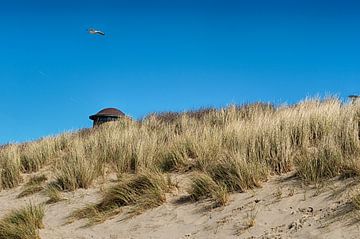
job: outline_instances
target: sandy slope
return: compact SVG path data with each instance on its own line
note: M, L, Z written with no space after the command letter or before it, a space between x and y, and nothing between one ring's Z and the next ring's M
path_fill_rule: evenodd
M76 221L70 224L66 224L66 219L72 211L89 203L98 201L100 197L99 189L78 190L73 193L66 193L68 200L47 206L44 220L45 228L40 231L41 239L102 238L114 239L123 238L360 238L360 233L358 217L348 202L349 194L357 187L348 180L342 181L332 180L321 188L311 188L298 185L298 181L289 176L275 177L258 189L244 193L233 194L228 205L224 207L212 209L209 202L192 203L181 199L185 195L186 177L182 176L174 176L175 180L179 180L180 190L168 196L168 200L164 205L133 217L129 217L125 208L123 213L103 223L88 227L85 220ZM47 201L46 197L40 193L21 199L16 199L17 194L21 191L21 187L0 192L0 216L12 209L20 207L30 201L37 203Z

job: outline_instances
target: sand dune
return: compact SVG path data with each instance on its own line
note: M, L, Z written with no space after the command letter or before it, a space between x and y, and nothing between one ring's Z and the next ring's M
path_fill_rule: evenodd
M229 203L225 207L212 208L209 201L194 203L186 200L186 191L187 177L183 175L173 175L173 180L179 180L179 189L168 195L166 203L159 207L147 211L139 215L129 215L126 208L118 215L111 218L100 224L88 226L87 219L78 220L67 224L67 218L74 210L98 201L100 197L99 189L95 187L87 190L81 189L71 193L65 193L66 200L51 205L47 205L44 220L45 228L39 231L42 239L69 239L106 238L110 239L129 238L358 238L359 232L358 217L348 200L348 194L357 189L350 181L333 179L326 184L318 187L301 186L298 180L288 175L281 177L273 177L261 188L241 193L232 194ZM0 192L0 215L4 214L12 209L21 207L30 201L37 203L45 202L47 198L41 192L28 197L17 199L16 196L21 192L21 186L17 188Z

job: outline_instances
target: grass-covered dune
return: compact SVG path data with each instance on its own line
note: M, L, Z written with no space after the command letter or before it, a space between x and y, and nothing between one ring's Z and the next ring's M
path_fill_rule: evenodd
M37 191L44 188L54 202L60 200L59 192L91 187L98 179L106 180L108 174L116 174L119 182L104 191L103 200L97 204L74 213L75 218L105 216L115 209L127 205L134 205L138 211L160 205L165 199L165 195L174 185L166 175L170 173L191 173L191 184L188 189L189 197L194 200L210 198L218 205L226 204L229 192L241 192L260 186L269 176L294 171L300 180L308 184L317 183L336 176L355 177L360 174L360 104L344 103L335 98L328 98L323 100L317 99L306 100L294 105L275 107L269 104L258 103L239 106L231 106L221 109L204 109L189 112L152 114L139 121L126 120L105 124L94 129L87 129L22 144L12 144L0 147L0 190L12 188L22 183L25 174L32 174L41 170L49 172L50 178L46 185L33 187L27 190Z

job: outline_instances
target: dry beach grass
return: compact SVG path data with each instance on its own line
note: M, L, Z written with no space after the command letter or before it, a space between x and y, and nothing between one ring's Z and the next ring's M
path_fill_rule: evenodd
M228 204L229 193L244 192L259 187L272 175L279 175L292 172L305 184L318 184L325 180L338 176L356 181L360 171L360 104L345 104L335 98L305 100L295 105L275 107L271 105L259 103L241 106L231 106L221 109L205 109L182 113L151 114L138 122L127 120L106 124L96 128L44 138L40 140L23 144L11 144L0 148L0 190L16 187L22 183L28 174L35 174L44 169L48 175L47 186L37 185L28 186L30 192L23 192L24 196L44 189L52 203L61 200L61 193L96 186L99 181L107 182L109 174L117 175L116 184L105 188L101 201L74 212L72 219L91 217L101 222L125 205L130 206L138 212L161 205L166 199L166 193L171 192L174 183L166 179L169 173L189 174L191 182L186 190L191 200L211 199L216 207ZM353 197L354 209L359 208L358 196Z

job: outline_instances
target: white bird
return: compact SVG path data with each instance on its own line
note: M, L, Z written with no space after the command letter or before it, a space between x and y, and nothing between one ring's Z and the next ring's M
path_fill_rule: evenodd
M104 36L105 34L105 33L99 30L96 30L92 28L91 28L89 29L88 30L89 35L90 34L94 34L94 35L98 34Z

